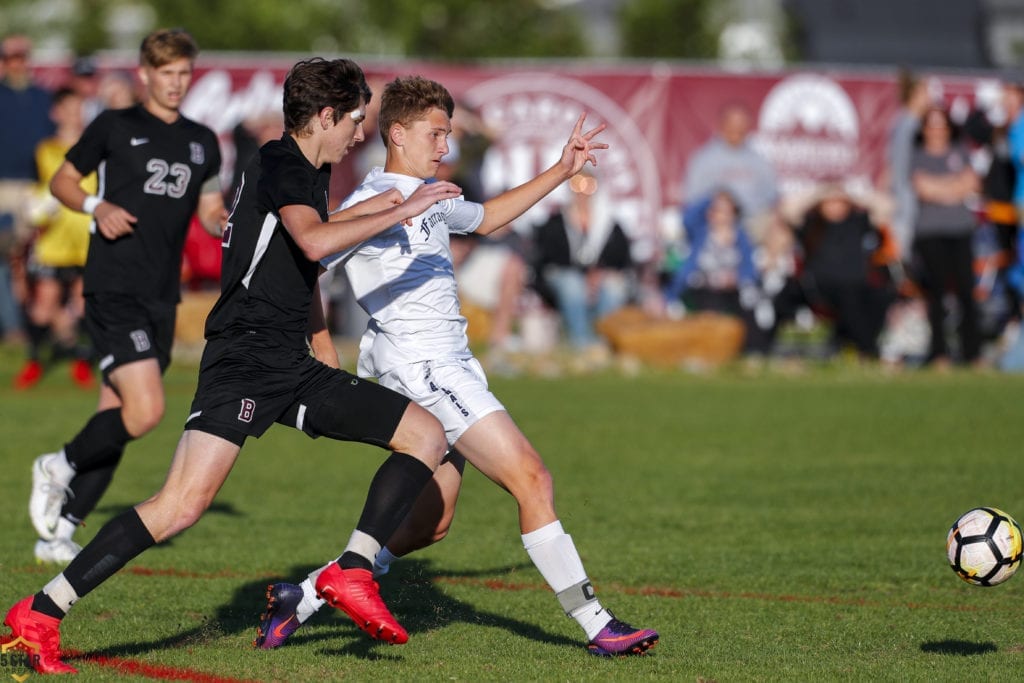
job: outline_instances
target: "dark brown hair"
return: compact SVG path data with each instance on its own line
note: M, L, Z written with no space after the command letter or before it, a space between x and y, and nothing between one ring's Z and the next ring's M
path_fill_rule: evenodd
M309 123L325 107L333 108L333 119L336 124L345 115L370 101L372 94L361 68L353 61L346 59L327 60L318 57L298 62L294 65L285 79L283 110L285 132L298 136L306 129Z

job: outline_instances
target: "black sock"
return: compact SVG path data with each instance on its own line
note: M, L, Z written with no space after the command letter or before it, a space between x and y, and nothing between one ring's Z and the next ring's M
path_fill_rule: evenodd
M51 617L62 619L65 615L49 596L41 591L35 594L31 607L33 611L39 612Z
M26 333L28 340L28 359L36 361L40 359L41 350L45 342L50 328L48 325L39 325L30 321L26 321Z
M102 466L111 457L122 452L126 444L134 438L127 431L124 425L120 408L112 408L94 414L80 432L69 442L64 447L65 456L74 469L79 473Z
M63 571L64 576L80 599L122 568L126 563L157 543L143 523L136 510L133 508L113 518L99 530L93 540L87 544Z
M77 358L77 350L75 340L55 340L52 345L52 357L55 362L69 359Z
M123 454L123 449L113 454L93 469L76 474L69 486L71 493L63 507L61 514L77 525L87 517L95 507L107 489Z
M395 452L380 466L371 483L357 529L373 538L383 546L408 514L420 492L433 476L433 471L419 460L409 455ZM372 569L372 562L357 553L345 552L338 560L339 566L344 569L353 568Z

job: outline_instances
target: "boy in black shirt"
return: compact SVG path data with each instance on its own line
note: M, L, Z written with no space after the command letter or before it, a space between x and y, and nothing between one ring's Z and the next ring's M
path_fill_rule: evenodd
M183 245L191 218L196 213L207 231L219 236L226 213L218 180L221 158L214 131L181 115L178 109L187 93L198 48L189 34L180 30L158 30L143 39L138 74L146 90L145 103L130 108L103 112L88 126L50 182L52 192L65 206L94 216L84 277L85 322L95 345L103 378L97 410L80 432L56 452L38 457L33 464L33 487L29 504L30 518L40 537L34 551L39 561L69 562L80 549L71 536L106 491L127 443L150 431L160 422L164 411L162 375L169 364L175 326ZM95 170L99 176L99 195L89 195L81 186L82 178Z
M404 201L398 190L387 191L327 218L328 164L338 162L355 142L363 140L362 123L370 92L360 68L348 60L311 60L294 66L284 84L285 136L264 146L243 176L223 236L222 294L207 320L207 340L196 395L164 487L156 495L108 522L67 568L38 593L15 604L4 619L15 635L42 645L34 668L46 674L75 671L59 659L59 623L71 605L149 547L193 525L212 502L248 436L260 436L274 421L293 426L311 435L370 443L393 450L373 479L361 517L342 555L323 572L317 588L324 599L347 613L370 636L397 644L409 639L382 601L371 572L373 558L407 513L448 449L443 428L426 410L397 393L316 360L306 346L307 333L323 326L317 283L319 260L425 211L436 202L457 197L461 189L448 182L425 184Z

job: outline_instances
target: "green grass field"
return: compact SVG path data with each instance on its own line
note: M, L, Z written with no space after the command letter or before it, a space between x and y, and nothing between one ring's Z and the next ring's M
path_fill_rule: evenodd
M303 681L346 680L671 680L675 681L1020 680L1024 666L1024 577L986 590L959 581L944 561L945 532L959 514L976 505L996 505L1024 519L1022 378L991 374L911 372L892 376L873 369L831 366L800 374L723 372L699 376L671 373L493 381L493 386L554 471L561 518L578 547L602 601L626 621L659 629L661 644L647 657L605 660L586 655L577 626L565 617L521 548L513 500L475 471L468 471L459 513L448 540L397 563L381 589L412 638L406 646L392 647L370 641L341 614L324 610L277 652L249 649L268 581L300 578L343 548L382 452L363 446L312 440L280 426L248 445L211 511L197 526L168 544L150 550L76 606L63 626L63 646L84 654L74 661L86 680ZM18 355L4 350L0 386L0 520L0 601L2 609L42 586L56 570L35 565L26 506L32 457L58 446L76 430L94 407L94 400L57 373L27 395L8 391ZM194 389L195 368L181 363L168 374L168 415L158 430L132 445L110 491L77 539L84 542L110 517L159 487Z

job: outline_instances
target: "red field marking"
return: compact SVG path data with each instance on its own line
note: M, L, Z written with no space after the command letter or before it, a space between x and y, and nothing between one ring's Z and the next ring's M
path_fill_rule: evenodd
M197 572L173 568L151 568L139 566L130 566L121 571L138 576L153 576L192 579L243 579L247 580L267 578L269 580L279 577L270 577L264 572L241 572L231 569L225 569L212 572Z
M813 604L823 604L865 607L889 607L896 606L911 609L934 609L964 612L975 612L991 610L991 606L929 604L909 602L899 603L891 603L863 598L845 598L838 596L820 596L782 595L766 593L748 592L711 591L699 589L673 588L651 586L633 587L614 584L604 584L609 590L630 595L639 595L679 599L690 598L715 599L736 599ZM516 583L495 579L480 579L461 577L441 577L434 578L435 582L456 585L474 585L501 591L549 590L548 585L537 582L529 583Z
M96 665L123 673L159 680L174 681L186 681L196 683L259 683L255 681L221 676L191 669L144 663L140 661L115 657L109 657L78 652L69 653L64 651L67 658Z

